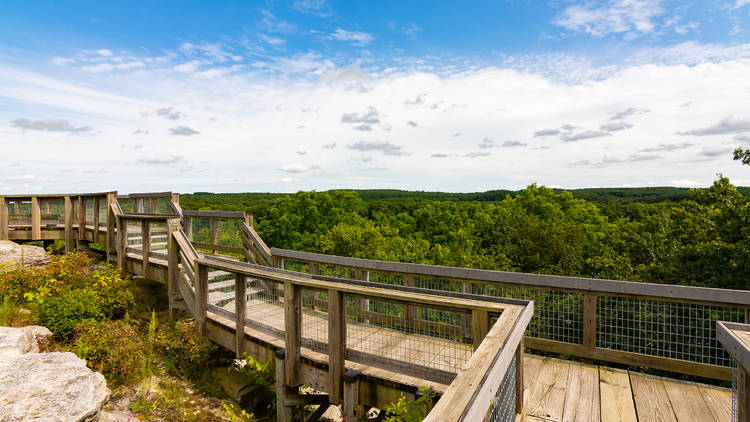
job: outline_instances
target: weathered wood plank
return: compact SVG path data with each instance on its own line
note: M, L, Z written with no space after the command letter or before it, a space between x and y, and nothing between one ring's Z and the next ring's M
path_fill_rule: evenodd
M231 211L209 210L182 210L182 215L190 217L211 218L234 219L238 219L245 220L245 211Z
M345 370L346 330L346 316L344 296L341 292L334 290L328 290L328 336L329 370L330 402L334 404L340 404L343 397L343 377Z
M659 422L676 422L677 420L673 408L662 379L633 372L631 372L630 377L634 400L636 407L636 412L639 420Z
M730 421L732 416L732 395L731 390L715 387L703 385L698 385L698 388L702 395L704 400L710 411L715 421Z
M602 422L638 422L631 387L630 378L627 371L611 368L599 367L601 418Z
M235 347L236 357L239 359L243 357L244 349L244 325L247 303L247 283L246 276L237 274L235 276L235 323Z
M9 240L9 218L8 199L4 196L0 198L0 240Z
M205 336L206 334L207 319L206 312L207 314L208 294L208 267L196 263L197 268L195 272L197 277L195 282L196 312L195 316L199 327L199 333Z
M561 364L553 360L545 360L542 364L533 387L530 394L529 404L526 411L528 415L539 417L550 421L554 421L558 422L562 420L564 409L566 388L570 366L566 364Z
M284 282L285 328L285 342L286 358L284 359L285 371L285 384L291 387L295 387L299 385L299 381L301 336L301 318L302 314L301 299L301 287L290 282Z
M64 215L65 237L65 252L69 253L73 251L75 247L75 241L73 227L73 208L72 201L69 195L64 198Z
M594 366L574 363L570 363L563 417L562 421L569 422L576 422L601 421L600 411L601 407L599 385L599 370Z
M695 384L664 378L662 380L677 420L681 422L725 422L723 421L716 421L712 412L703 397L703 395Z
M34 195L31 199L31 223L32 239L41 239L41 214L40 207L39 198Z

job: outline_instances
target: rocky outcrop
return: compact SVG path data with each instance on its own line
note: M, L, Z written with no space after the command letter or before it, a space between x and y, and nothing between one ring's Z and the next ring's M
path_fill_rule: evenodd
M92 421L97 420L101 409L110 393L103 375L86 367L86 362L72 353L35 353L51 334L45 327L34 327L12 328L2 327L0 331L0 398L0 422L15 422L28 421L41 422L54 421L67 422Z
M45 349L52 337L52 333L47 328L39 326L28 326L19 328L4 327L0 327L0 366L4 362L17 356L28 353L36 353Z
M22 263L25 268L40 266L50 262L50 259L44 248L36 246L19 245L11 241L0 241L0 271L4 269L17 269Z

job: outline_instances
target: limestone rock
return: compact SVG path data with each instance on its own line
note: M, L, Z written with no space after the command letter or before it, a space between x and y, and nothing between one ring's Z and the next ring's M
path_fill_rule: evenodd
M19 267L22 261L25 268L44 265L51 261L44 248L36 246L20 245L10 241L0 241L0 270L5 269L15 269Z
M27 353L35 353L45 349L51 340L52 334L47 328L39 326L29 326L20 328L6 327L0 327L0 363L19 355Z
M28 353L9 359L0 359L0 422L17 422L26 421L41 422L54 421L65 422L92 421L98 418L100 410L110 394L103 376L87 368L84 360L69 352L63 353Z

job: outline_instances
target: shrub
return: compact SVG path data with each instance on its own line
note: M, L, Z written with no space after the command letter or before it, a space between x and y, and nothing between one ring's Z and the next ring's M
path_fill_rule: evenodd
M427 389L420 387L421 395L414 401L408 401L403 393L397 402L387 406L385 422L418 422L423 420L432 408L435 393Z
M102 321L86 320L77 325L73 339L68 348L72 352L87 361L87 365L92 369L101 372L107 380L110 386L128 383L139 379L144 373L146 357L144 353L143 341L134 328L123 320L111 321Z
M76 326L85 320L99 320L103 319L104 315L101 309L96 293L92 291L82 290L70 290L58 296L49 298L40 303L38 316L40 324L48 328L58 339L68 339L73 332Z
M185 377L192 380L196 380L204 378L208 372L207 368L213 359L212 355L218 349L216 345L198 333L197 324L193 321L183 321L171 322L161 328L154 337L154 348L163 358L168 372Z
M122 278L119 271L112 267L100 267L92 272L91 276L93 289L97 294L101 308L106 317L110 319L118 319L124 317L126 313L134 306L135 300L130 279Z

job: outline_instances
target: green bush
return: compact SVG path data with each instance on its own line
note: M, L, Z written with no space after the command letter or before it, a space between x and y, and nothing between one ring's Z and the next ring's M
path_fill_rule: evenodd
M420 387L421 394L417 397L415 401L408 401L402 392L398 401L388 406L386 410L386 415L385 422L419 422L424 419L432 408L435 397L435 393L428 389Z
M73 332L77 325L86 320L101 320L105 316L102 310L96 293L88 290L69 290L55 297L48 298L40 303L38 317L40 324L48 328L54 335L57 339L68 339Z
M92 369L101 372L111 386L123 384L138 380L144 374L146 357L144 353L144 346L141 338L133 327L123 320L111 321L102 321L86 320L77 325L73 339L67 349L87 361L87 365Z
M178 321L169 323L159 329L154 337L154 350L162 356L168 372L193 380L203 379L206 375L209 365L213 359L212 355L219 348L209 340L198 333L197 324L193 321Z

